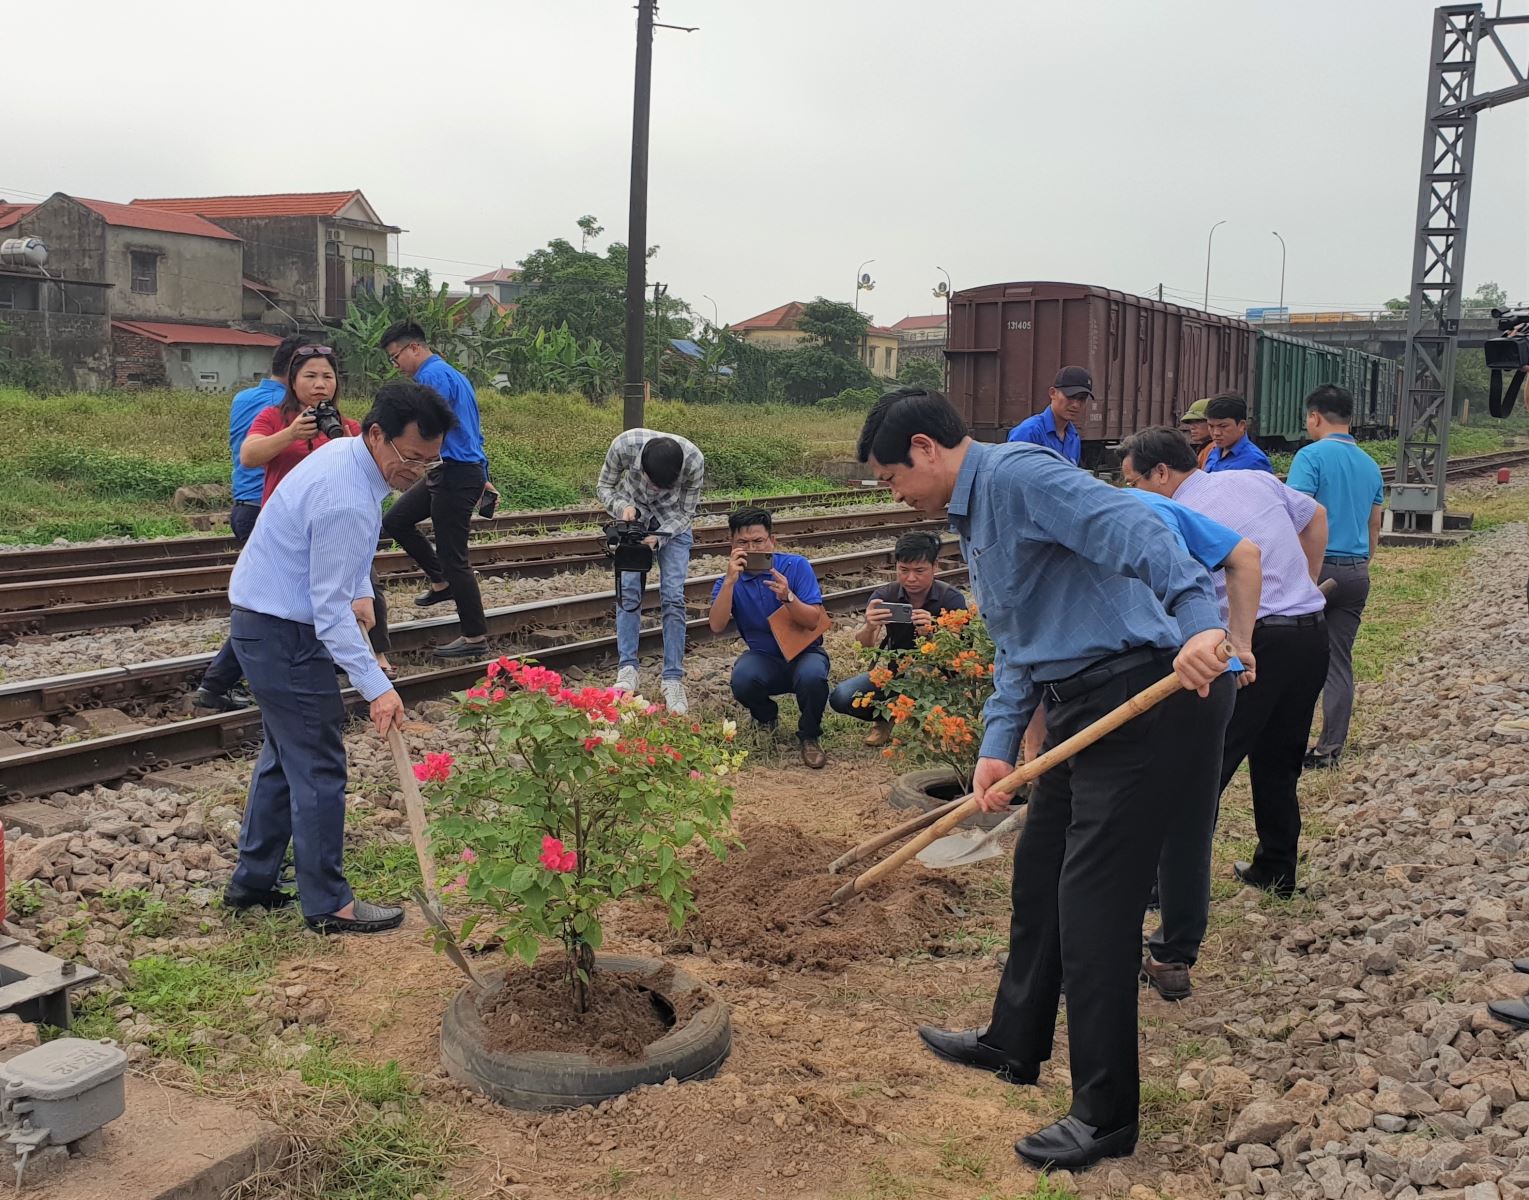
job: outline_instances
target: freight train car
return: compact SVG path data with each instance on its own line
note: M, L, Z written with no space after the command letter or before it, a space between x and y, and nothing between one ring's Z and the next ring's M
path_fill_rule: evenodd
M1018 282L965 290L951 295L947 355L949 396L979 439L1003 441L1012 427L1048 405L1048 390L1060 365L1082 365L1092 373L1095 392L1081 424L1086 466L1098 461L1106 446L1150 425L1172 423L1195 400L1224 390L1250 396L1254 355L1254 331L1243 321L1106 289L1058 282Z
M947 392L979 440L1003 441L1016 424L1045 407L1054 373L1063 365L1083 365L1093 377L1096 392L1080 424L1085 466L1098 465L1113 444L1149 425L1176 423L1181 412L1198 399L1230 391L1249 399L1251 431L1258 440L1276 448L1300 442L1305 436L1305 396L1320 383L1337 382L1355 394L1355 433L1378 438L1394 432L1399 372L1396 363L1357 351L1334 349L1296 336L1259 332L1239 319L1086 285L1038 281L988 285L951 295L947 348Z

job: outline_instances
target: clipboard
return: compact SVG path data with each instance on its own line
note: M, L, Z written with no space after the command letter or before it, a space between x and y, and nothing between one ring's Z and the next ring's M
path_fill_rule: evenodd
M787 662L792 661L827 632L832 627L832 618L824 611L817 625L810 630L804 629L790 618L785 605L781 605L767 619L776 642Z

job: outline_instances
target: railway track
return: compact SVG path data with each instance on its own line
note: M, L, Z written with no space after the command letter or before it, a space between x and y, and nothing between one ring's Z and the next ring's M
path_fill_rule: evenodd
M238 553L232 536L188 536L110 544L12 547L0 550L0 583L173 569L228 565ZM491 519L473 518L472 534L530 534L568 527L595 526L609 519L603 510L590 506L505 514ZM862 504L885 488L869 487L813 493L794 493L748 499L722 499L702 502L701 513L713 515L724 514L747 503L774 509L813 505Z
M1529 462L1529 447L1512 449L1480 455L1450 459L1446 467L1446 478L1455 479L1494 471L1499 468ZM1388 484L1395 482L1395 467L1381 467L1381 473L1384 481Z
M0 582L0 641L29 635L62 633L136 625L149 620L192 617L226 611L231 562L212 566L144 569L129 573ZM476 543L469 549L474 568L482 576L539 577L606 564L604 541L600 536L582 535ZM776 535L791 546L812 546L849 537L894 537L909 530L941 528L942 523L923 518L908 508L881 506L843 514L783 519L775 523ZM403 551L385 551L375 557L377 573L384 584L424 579ZM696 526L695 552L718 553L729 543L725 525Z
M260 729L259 709L251 708L173 722L103 737L12 754L0 760L0 792L8 801L88 787L169 767L220 757L252 744ZM476 683L494 655L477 662L453 664L401 677L395 685L407 706L444 696ZM559 670L601 662L615 649L614 635L550 645L530 652L542 664ZM862 610L877 584L824 593L824 603L830 612L840 614ZM687 634L692 643L716 639L705 617L687 622ZM368 705L354 689L346 688L342 694L350 714L364 716ZM661 644L661 629L643 630L640 645L647 651ZM938 572L937 577L953 583L965 579L967 571L961 567ZM610 594L597 597L607 614L613 601ZM710 580L695 580L690 582L709 594ZM146 668L178 669L168 664L145 664ZM69 687L57 680L34 683ZM410 624L438 626L445 622L419 622Z

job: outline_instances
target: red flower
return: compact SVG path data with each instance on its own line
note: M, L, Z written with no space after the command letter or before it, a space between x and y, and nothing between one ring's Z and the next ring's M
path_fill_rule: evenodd
M503 701L506 697L507 694L504 688L496 688L491 695L491 699L496 702Z
M486 677L491 680L498 675L503 668L498 660L488 664L486 671Z
M428 753L423 763L414 764L413 769L416 779L422 782L431 780L445 782L450 776L454 760L453 755L442 753Z
M484 699L488 699L488 689L484 686L475 687L467 689L466 694L467 699L471 700Z
M584 738L583 746L586 752L593 752L601 743L602 739L595 737Z
M565 851L562 841L547 834L543 839L542 850L539 860L543 866L552 871L562 873L573 871L577 865L577 854L572 851Z

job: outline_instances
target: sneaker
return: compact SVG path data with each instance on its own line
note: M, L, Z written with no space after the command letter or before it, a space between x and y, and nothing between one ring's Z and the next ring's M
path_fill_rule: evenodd
M874 724L872 730L864 739L864 745L868 747L883 747L891 740L892 728L890 722L878 719Z
M688 699L683 681L679 679L667 679L662 681L662 692L665 705L672 714L679 715L688 715Z
M194 707L217 712L226 712L253 706L253 699L248 692L238 688L234 688L225 693L215 691L202 685L194 692L191 703Z
M638 669L634 666L622 666L618 671L614 686L615 690L634 695L638 693Z
M1151 986L1164 1000L1175 1002L1188 998L1192 993L1189 965L1181 963L1162 963L1149 954L1144 957L1139 977Z
M345 918L330 914L305 918L307 925L315 931L323 934L350 933L364 934L385 932L400 927L404 918L404 911L401 907L376 905L362 900L355 900L353 908L353 917Z

